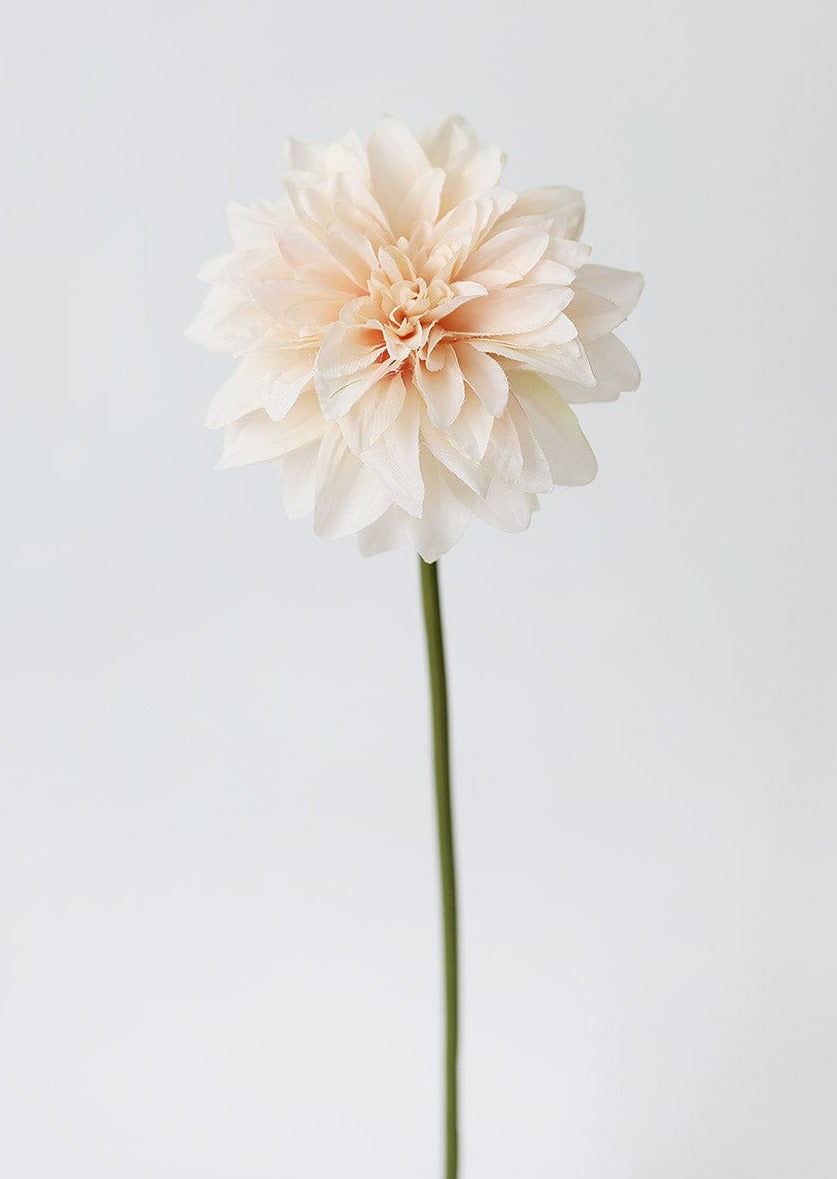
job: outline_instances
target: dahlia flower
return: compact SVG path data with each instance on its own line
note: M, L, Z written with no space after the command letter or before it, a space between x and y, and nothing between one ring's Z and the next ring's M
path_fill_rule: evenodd
M326 540L355 535L365 556L408 544L430 563L459 541L472 514L508 532L526 529L541 492L591 481L597 464L570 404L613 399L640 382L637 364L613 332L635 305L643 282L638 274L589 263L590 247L579 242L585 210L581 193L566 187L542 187L518 194L499 184L505 158L498 147L481 145L463 118L447 118L417 139L403 123L386 116L374 127L366 147L351 133L324 148L288 141L284 179L288 200L229 206L233 250L205 266L200 276L212 286L189 334L198 342L238 358L238 367L210 404L207 425L226 428L222 468L269 460L279 463L284 503L291 518L313 511L315 532Z

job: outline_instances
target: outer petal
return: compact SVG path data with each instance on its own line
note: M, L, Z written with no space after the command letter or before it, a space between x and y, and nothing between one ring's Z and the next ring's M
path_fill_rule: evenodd
M389 222L395 236L408 236L412 226L408 224L405 215L405 206L408 195L419 177L431 168L430 162L411 131L404 124L390 116L386 116L377 123L371 134L367 148L372 185L377 199Z
M386 490L390 500L414 517L421 516L424 499L424 488L419 463L419 404L418 399L414 393L405 400L400 414L374 445L365 451L360 460L375 473L380 483Z
M375 475L348 449L337 424L331 423L323 438L318 458L315 497L314 531L324 539L336 539L356 533L381 516L393 501Z
M375 249L391 239L391 233L383 211L370 190L368 177L362 178L341 172L335 179L334 217L338 222L356 229L369 239Z
M494 477L508 483L514 483L521 474L523 467L523 455L518 433L511 415L508 410L495 421L483 463Z
M473 506L474 514L492 526L506 532L517 533L524 531L528 528L533 512L537 509L538 503L536 495L495 480L488 495L483 501L475 500Z
M280 353L281 363L277 364L266 385L264 400L265 408L271 417L278 421L284 417L295 403L302 391L310 385L313 379L315 356L314 352L297 352L289 354Z
M424 418L421 429L421 436L428 450L438 462L480 496L484 497L488 492L491 480L491 474L486 463L479 461L475 461L467 455L456 445L448 431L437 429L428 418Z
M468 149L477 147L478 141L472 126L461 116L455 115L443 118L420 136L420 142L431 163L435 166L448 170L456 159Z
M588 357L599 385L608 386L619 391L635 391L640 385L640 370L634 358L619 338L611 334L595 342L587 347Z
M380 382L349 409L339 420L342 432L350 448L359 455L375 444L400 414L406 395L404 384L400 374L396 373Z
M274 421L263 411L257 411L242 418L227 427L224 443L224 451L217 468L222 469L249 464L279 457L321 437L325 429L325 424L314 393L309 393L302 396L282 421Z
M331 290L318 282L310 282L297 279L273 280L251 285L251 298L260 307L280 325L292 334L321 337L327 327L335 322L347 300L347 291Z
M412 233L416 225L426 222L432 225L438 217L442 192L446 179L444 171L437 168L422 173L415 179L404 198L403 206L398 215L399 232L406 236Z
M275 245L277 227L293 225L293 212L288 202L265 201L248 204L231 202L226 209L231 237L236 250L254 248L271 250Z
M438 462L424 449L421 455L421 468L425 489L425 505L420 519L409 521L408 527L413 544L425 561L430 562L436 561L456 544L463 534L471 515L471 510L455 492L453 488L461 488L464 494L473 495L451 475L446 477Z
M574 285L576 294L569 314L578 327L580 336L586 340L596 340L618 327L625 319L636 304L643 287L643 279L640 274L601 266L585 265L578 272Z
M409 525L410 517L399 508L392 506L379 519L366 527L358 535L358 545L361 555L368 557L411 543Z
M553 186L532 189L520 194L507 216L509 221L522 217L551 218L553 232L561 237L577 241L583 229L585 210L584 197L580 191L565 187Z
M280 472L281 491L286 512L290 519L297 519L311 512L314 506L316 471L321 442L319 439L285 455L279 464Z
M565 344L539 347L524 347L502 341L475 341L474 346L516 362L520 367L550 376L568 380L591 387L596 383L584 349L577 340L572 340Z
M266 366L263 354L255 353L244 358L234 372L220 388L210 403L204 424L211 429L221 428L252 412L263 408L264 380L266 373Z
M570 404L577 403L609 401L614 400L624 391L632 391L638 388L640 381L640 371L632 355L621 341L613 334L609 334L587 345L586 349L596 381L595 387L585 387L565 381L553 380L549 382Z
M365 288L369 276L379 267L374 248L370 240L358 229L353 226L335 222L328 227L326 234L329 249L345 273L361 288Z
M534 493L542 493L552 490L553 481L549 465L542 448L536 439L528 418L516 397L509 397L508 413L517 433L522 460L520 473L515 481L515 489Z
M450 167L442 196L442 213L446 212L464 200L488 192L497 184L501 176L506 158L498 146L487 146L465 151L459 159Z
M493 425L494 418L476 396L470 395L465 398L462 409L453 423L448 427L446 432L458 448L471 459L478 461L482 459L486 450Z
M298 351L267 350L246 354L233 374L218 391L210 404L205 423L208 428L216 429L227 425L248 413L263 408L276 420L282 418L294 404L302 391L311 381L313 374L313 354Z
M199 311L186 330L187 338L211 350L239 356L251 351L261 343L274 327L270 318L246 294L221 286L210 288Z
M555 484L565 486L583 485L593 480L597 471L596 460L573 412L557 392L534 373L516 373L512 379L512 388L530 421L534 435L545 455Z
M643 276L637 272L632 272L598 265L586 264L579 269L576 285L609 300L621 309L625 316L629 315L635 306L643 288L644 283Z
M286 139L283 144L283 154L286 168L293 171L308 172L313 174L338 171L346 171L364 174L366 170L365 154L361 143L353 131L349 131L340 139L326 145L311 145L292 138Z

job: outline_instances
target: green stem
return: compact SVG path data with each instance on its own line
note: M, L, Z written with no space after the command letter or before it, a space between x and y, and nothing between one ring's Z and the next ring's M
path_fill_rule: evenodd
M458 1101L457 1078L458 1028L458 967L456 894L454 846L450 785L448 717L445 663L437 564L419 560L431 691L436 801L444 942L445 1042L445 1179L456 1179L458 1167Z

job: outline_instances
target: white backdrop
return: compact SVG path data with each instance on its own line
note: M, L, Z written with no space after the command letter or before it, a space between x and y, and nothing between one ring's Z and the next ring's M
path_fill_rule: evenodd
M270 469L215 473L219 439L202 430L204 407L230 366L182 339L202 292L193 277L201 260L226 248L224 202L275 194L282 136L328 140L391 109L417 128L454 109L509 152L509 184L567 183L585 189L594 260L645 271L648 288L624 336L644 367L643 388L613 405L580 407L601 471L593 486L547 498L529 533L511 538L476 524L442 567L451 668L464 947L464 1179L830 1179L837 1167L834 731L837 702L834 433L835 101L831 7L825 3L668 2L341 4L104 2L7 3L2 28L3 217L2 662L0 1173L15 1179L421 1179L439 1171L440 969L426 690L415 559L407 551L368 561L285 520Z

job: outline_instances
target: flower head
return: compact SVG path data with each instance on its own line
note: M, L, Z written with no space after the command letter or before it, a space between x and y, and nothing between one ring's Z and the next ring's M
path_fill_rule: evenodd
M498 147L482 145L462 118L447 118L418 139L398 120L386 116L376 125L366 147L351 133L327 147L286 144L285 201L229 207L233 249L200 272L212 289L189 331L193 339L239 358L239 366L212 401L206 424L227 429L221 467L271 460L279 462L286 510L293 518L313 510L316 534L328 539L354 535L367 556L406 543L432 562L458 542L472 514L509 532L526 529L541 492L593 480L596 461L569 403L611 400L640 382L637 365L613 332L635 305L643 282L638 274L589 264L590 248L579 242L585 208L580 192L564 187L539 188L519 194L499 185L504 159Z

